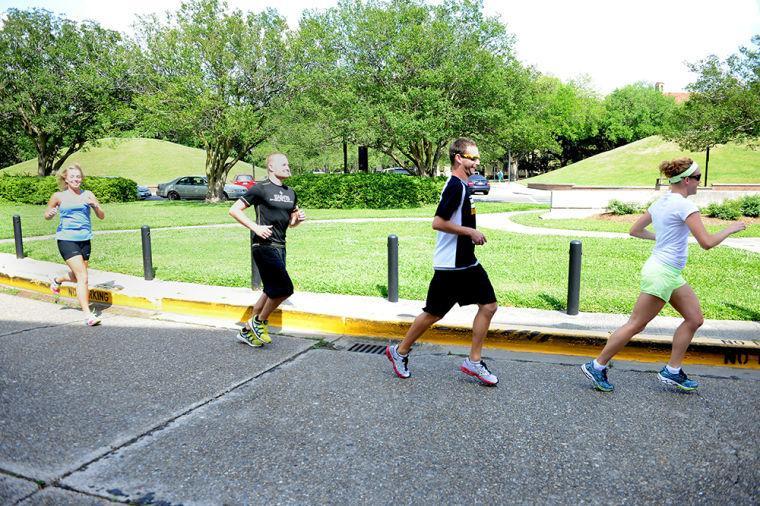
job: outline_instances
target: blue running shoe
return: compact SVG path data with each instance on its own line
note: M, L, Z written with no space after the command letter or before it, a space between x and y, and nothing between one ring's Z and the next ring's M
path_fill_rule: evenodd
M581 368L584 374L593 382L596 389L605 392L611 392L615 387L608 381L607 374L607 368L599 371L594 368L593 360L582 365Z
M658 377L661 382L675 386L684 391L692 391L698 388L699 382L689 379L682 369L676 374L670 373L666 367L662 367L664 368L658 373Z

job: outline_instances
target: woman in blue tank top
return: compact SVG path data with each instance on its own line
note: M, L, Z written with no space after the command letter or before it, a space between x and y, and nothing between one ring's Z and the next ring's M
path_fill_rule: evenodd
M684 356L695 333L704 321L698 297L680 273L686 264L688 249L688 236L692 234L703 249L709 249L719 244L730 235L745 229L745 223L737 222L714 234L708 233L702 221L699 209L686 198L696 193L701 176L700 167L689 158L681 158L661 163L660 172L669 179L670 191L655 201L631 227L630 236L656 241L652 253L641 270L640 294L627 323L612 333L598 358L581 366L584 373L600 391L612 391L614 387L607 378L607 367L609 360L625 346L633 336L643 331L651 320L655 318L667 302L682 315L684 319L674 333L670 359L658 374L659 380L685 391L692 391L698 387L698 382L688 378L681 366ZM655 232L646 229L651 224Z
M100 325L100 319L91 312L89 306L89 294L87 269L91 250L92 229L89 211L93 210L99 219L104 219L105 215L97 199L92 192L81 189L81 184L84 179L83 171L77 163L57 173L58 183L61 190L51 196L44 214L46 221L51 219L60 212L60 220L56 233L56 237L59 251L70 270L66 277L51 276L50 289L58 295L62 283L68 280L77 284L77 297L85 315L85 323L89 326Z

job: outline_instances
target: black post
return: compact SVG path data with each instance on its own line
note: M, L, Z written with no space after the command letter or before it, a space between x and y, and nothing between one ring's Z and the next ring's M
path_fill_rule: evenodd
M251 261L251 286L252 290L258 290L261 286L261 279L259 271L254 259L253 254L253 250L255 237L255 233L252 231L250 231Z
M706 157L704 175L704 184L705 188L707 186L707 182L708 170L709 162L710 146L708 145L706 149Z
M359 171L368 172L368 146L358 146L358 165Z
M582 246L581 241L574 240L570 242L569 259L568 293L567 296L567 314L572 315L577 315L579 311L580 277L581 271L581 266Z
M141 226L142 250L143 259L144 279L147 280L153 280L155 274L152 262L152 252L150 231L150 227L146 225Z
M342 144L343 148L343 170L344 174L348 174L349 173L348 164L348 153L347 148L348 150L347 142L344 140Z
M13 221L14 235L15 241L16 257L23 260L24 256L22 238L21 218L20 215L14 215L12 219Z
M398 302L398 284L399 280L398 273L398 237L395 235L389 235L387 240L388 260L388 302Z

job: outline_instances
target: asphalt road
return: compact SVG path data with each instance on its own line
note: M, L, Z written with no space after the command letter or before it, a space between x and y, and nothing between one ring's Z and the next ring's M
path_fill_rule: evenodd
M703 384L695 394L682 394L659 383L654 376L660 364L616 362L610 376L618 389L610 395L594 391L578 368L583 358L487 351L488 366L501 377L498 388L486 388L457 371L466 349L420 346L412 352L410 380L396 379L385 356L348 350L357 341L349 336L281 336L261 350L236 342L232 328L164 320L167 316L104 311L102 327L86 328L77 309L0 292L0 504L107 504L112 501L146 504L421 504L514 503L607 504L636 503L757 504L760 499L760 457L759 372L720 368L692 368L687 371Z

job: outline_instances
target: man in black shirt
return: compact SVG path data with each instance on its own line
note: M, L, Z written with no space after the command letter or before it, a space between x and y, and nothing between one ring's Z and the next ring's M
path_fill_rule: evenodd
M409 378L408 355L414 342L431 326L446 315L455 304L463 305L478 304L478 311L473 321L472 344L469 357L464 360L460 368L463 373L475 377L484 385L495 386L499 380L487 367L481 356L483 342L497 307L495 293L487 274L474 255L475 246L485 244L487 238L476 228L475 209L471 205L467 182L468 177L473 174L480 162L480 156L476 144L468 138L458 138L450 145L451 176L444 186L432 225L433 229L438 231L433 262L434 274L429 286L426 303L422 313L414 321L402 342L386 348L386 356L391 361L395 374L401 378Z
M258 347L271 342L268 330L268 317L277 307L293 293L293 284L286 270L286 232L288 227L296 226L306 219L305 213L298 208L295 192L282 182L291 175L287 157L279 152L267 156L268 178L250 188L230 209L229 214L244 226L255 233L252 255L261 276L263 287L263 293L253 307L253 316L244 326L238 334L238 339L251 346ZM252 221L243 211L253 205L256 213L256 222Z

